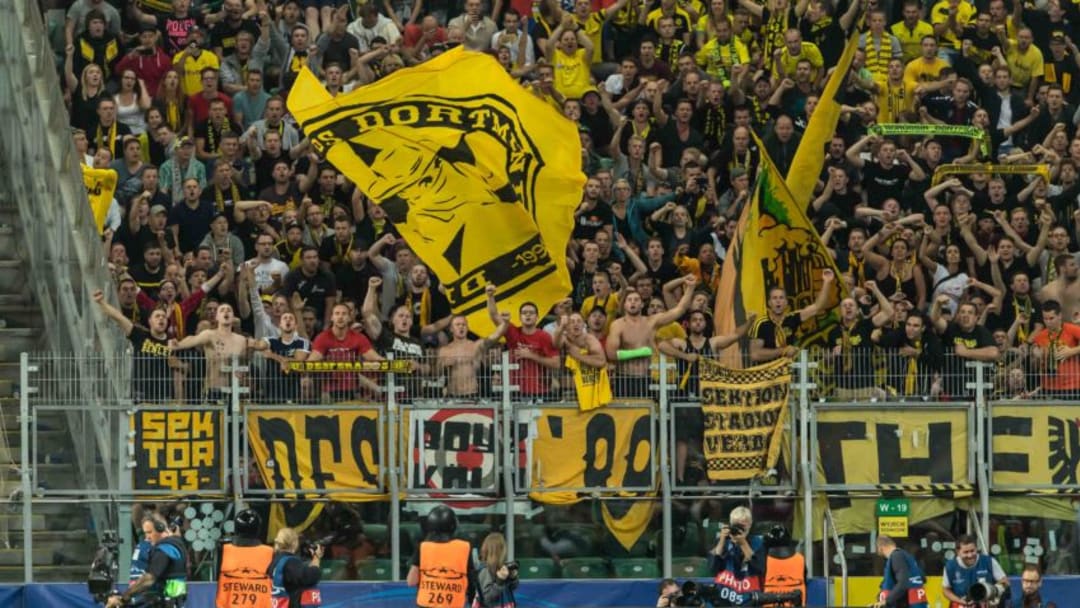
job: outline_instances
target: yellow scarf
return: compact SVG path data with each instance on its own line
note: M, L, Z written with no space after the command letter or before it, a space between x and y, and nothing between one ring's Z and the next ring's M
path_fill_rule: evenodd
M908 358L907 370L905 376L904 395L914 395L916 391L918 370L918 354ZM916 340L912 347L921 353L922 347L921 340Z
M100 124L96 127L95 144L96 148L100 149L104 145L115 155L116 143L117 137L118 121L114 121L108 132L107 139L104 143L102 139L104 135Z
M225 206L223 192L215 183L214 187L215 201L218 212L225 213ZM238 201L242 200L238 189L234 182L231 182L229 187L231 199L235 205Z

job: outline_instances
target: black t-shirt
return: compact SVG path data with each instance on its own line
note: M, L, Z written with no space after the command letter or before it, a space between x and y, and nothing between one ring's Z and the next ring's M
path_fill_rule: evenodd
M854 225L854 211L857 205L861 204L862 200L858 193L849 188L846 193L840 193L834 192L821 206L818 210L814 211L812 203L808 206L808 213L818 230L823 230L824 222L829 218L835 216L845 221L850 225Z
M945 355L945 376L947 393L951 395L964 395L967 391L966 384L968 379L974 376L973 371L968 369L965 364L969 360L956 355L955 350L956 345L962 344L971 349L987 347L994 344L991 332L985 326L977 325L969 331L962 330L956 322L949 322L942 339Z
M162 35L162 43L166 52L171 57L185 48L189 31L195 27L205 28L204 20L201 14L192 13L185 17L177 17L173 15L158 18L158 28Z
M700 150L704 149L705 140L703 135L692 126L690 126L686 141L682 140L679 135L675 118L671 117L668 121L659 131L657 141L662 145L663 153L663 167L669 167L678 166L684 150L692 147Z
M205 151L212 154L218 151L220 146L222 136L227 133L238 135L243 132L238 126L229 119L226 119L219 128L214 127L209 120L199 122L194 129L194 134L196 138L201 138L205 140Z
M239 24L233 25L229 24L227 20L220 21L212 28L210 33L213 47L221 47L222 51L222 57L227 57L235 54L236 40L239 33L243 31L249 32L257 40L261 34L258 22L253 19L243 19Z
M343 300L351 300L358 305L362 304L367 293L369 278L381 276L379 272L372 264L366 263L359 269L354 268L347 259L344 264L332 264L332 271L341 292Z
M988 328L994 331L999 329L1008 330L1016 319L1019 313L1027 314L1029 320L1027 324L1021 327L1021 331L1024 332L1021 341L1027 336L1031 335L1032 329L1036 323L1042 323L1041 311L1038 303L1030 293L1026 297L1016 295L1010 290L1002 303L1002 310L997 314L990 316L987 323Z
M307 305L314 308L317 315L321 318L325 310L326 299L331 296L336 296L337 286L333 275L320 269L312 276L307 275L298 267L286 275L284 283L285 294L290 297L294 293L299 293L301 297L307 301Z
M326 48L322 50L322 64L324 67L332 63L339 63L343 69L347 70L351 64L350 49L360 50L359 40L351 34L346 32L340 39L335 39L331 37L327 37L326 42Z
M167 338L159 339L154 337L146 330L137 326L133 326L128 336L134 350L133 397L137 402L167 402L173 398L173 385L172 374L168 364L169 351Z
M254 161L255 189L258 193L272 187L274 183L272 175L274 165L280 160L288 161L291 167L293 162L285 151L276 156L272 156L264 150L258 160Z
M271 213L274 217L280 215L290 208L296 209L300 208L303 195L300 191L298 185L294 182L290 181L284 194L279 194L272 185L261 190L259 194L259 200L265 201L271 203L272 207Z
M785 314L778 325L767 315L757 320L750 330L749 335L751 339L762 339L764 349L774 349L795 344L794 335L802 322L800 314L796 313Z
M165 265L163 261L156 269L149 269L142 263L129 267L129 273L139 287L151 298L156 298L161 284L165 277Z
M862 170L862 187L866 195L866 201L872 207L879 209L884 201L889 198L895 198L900 202L900 194L910 173L910 168L906 165L894 165L888 168L883 168L878 162L866 163Z
M602 201L598 201L591 210L584 211L576 218L572 238L592 240L600 229L605 225L609 225L613 224L613 217L611 209L609 205Z
M872 334L875 328L871 319L859 319L849 330L840 323L833 327L829 334L828 342L829 348L841 346L841 354L834 363L834 369L838 385L843 388L861 388L875 385L874 371L871 356L873 351Z
M198 206L193 209L188 206L186 202L175 205L169 210L168 226L179 225L179 245L181 253L194 252L208 232L211 221L215 213L215 209L212 197L210 202L201 199Z

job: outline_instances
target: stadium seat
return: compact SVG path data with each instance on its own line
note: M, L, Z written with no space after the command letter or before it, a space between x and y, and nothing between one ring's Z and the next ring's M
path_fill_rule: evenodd
M708 558L702 557L681 557L672 559L672 575L677 578L702 578L711 576L712 572L710 571Z
M531 579L550 579L559 577L559 568L552 559L541 558L523 558L517 560L519 564L519 577L526 580Z
M320 562L321 575L323 580L345 580L345 575L347 562L344 560L335 560L325 559Z
M616 578L628 579L632 578L637 579L651 579L660 577L660 570L655 559L651 558L631 558L627 559L612 559L612 568Z
M383 581L391 579L392 571L392 561L387 559L370 559L357 563L357 572L359 580L368 581Z
M417 546L423 539L423 533L419 523L417 522L401 522L400 527L402 533L407 534L413 547Z
M561 561L563 578L591 579L604 578L610 578L610 569L606 559L599 557L582 557L578 558L568 558Z
M386 524L373 524L365 523L363 526L363 533L374 545L379 546L389 543L388 528Z
M492 527L488 524L483 524L467 523L463 522L458 524L456 537L469 541L474 547L479 548L486 536L492 531Z

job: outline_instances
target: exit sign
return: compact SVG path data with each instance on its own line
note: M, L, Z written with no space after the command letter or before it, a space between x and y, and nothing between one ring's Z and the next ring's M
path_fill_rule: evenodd
M910 516L910 499L900 498L902 499L879 499L876 504L876 513L877 517L899 516Z
M876 514L878 526L878 534L899 538L908 537L909 531L910 500L906 499L879 499L876 504Z

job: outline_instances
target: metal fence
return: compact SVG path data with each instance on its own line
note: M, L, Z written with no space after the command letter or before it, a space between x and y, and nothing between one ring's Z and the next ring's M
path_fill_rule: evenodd
M513 554L527 561L535 576L597 572L615 576L704 573L703 558L725 513L735 504L755 503L762 517L803 529L807 539L823 539L820 499L889 496L956 498L956 508L978 514L973 524L989 539L992 495L1080 493L1076 465L1062 460L1080 440L1068 421L1080 419L1080 404L1034 392L1028 400L996 399L996 366L943 358L937 367L919 368L906 353L880 353L854 363L849 374L842 353L800 353L773 419L779 455L769 469L730 479L717 470L717 431L740 421L711 413L723 403L695 368L661 357L631 384L642 393L585 411L595 392L577 394L561 366L528 368L507 352L460 359L433 354L410 361L322 362L288 366L261 357L220 362L186 354L164 371L129 353L115 358L47 353L23 355L19 405L21 486L7 509L19 515L25 580L52 576L35 548L42 514L63 513L73 530L119 529L131 544L132 522L148 504L181 515L180 531L197 549L202 575L213 576L215 548L233 511L245 505L259 508L271 524L306 528L308 537L329 539L335 548L328 576L399 579L419 540L419 522L432 505L446 502L459 510L463 535L478 542L490 530L503 531ZM86 420L112 449L109 453L75 454L63 435L71 418ZM614 535L610 521L636 522L633 538ZM105 506L107 519L86 513L89 504ZM108 397L116 384L129 388L119 401ZM949 391L918 393L909 389L937 385ZM813 567L814 541L802 547ZM1051 438L1045 450L1038 448L1040 433Z

